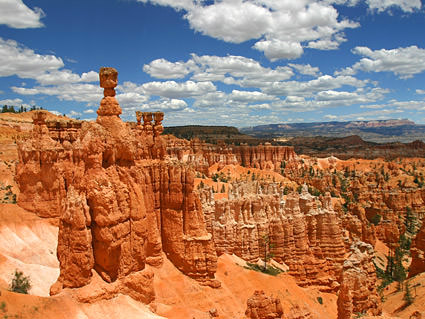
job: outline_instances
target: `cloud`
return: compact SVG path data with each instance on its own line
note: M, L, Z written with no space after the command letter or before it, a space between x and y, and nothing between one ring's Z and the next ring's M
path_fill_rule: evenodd
M327 91L323 91L318 93L316 97L317 102L318 101L340 101L358 99L359 97L358 93L352 92L346 92L329 90Z
M270 60L274 62L280 59L295 59L301 56L304 52L300 42L284 41L277 39L272 39L270 40L266 40L258 41L254 46L254 48L260 51L263 51L266 57Z
M191 27L197 31L209 36L226 41L226 42L241 43L251 39L257 39L263 36L268 29L272 27L273 14L269 8L256 4L251 1L242 1L240 0L234 1L225 0L205 6L197 6L190 10L185 17L189 22Z
M316 76L321 73L318 67L313 67L309 64L295 64L289 63L288 65L293 68L298 72L301 74L306 75Z
M45 15L42 9L35 7L33 10L29 8L20 0L0 0L0 24L4 24L12 28L22 29L29 28L38 28L44 26L40 19L44 17Z
M328 114L323 117L330 120L346 121L359 120L371 120L382 119L395 118L395 117L403 112L402 110L392 109L381 109L377 110L364 112L339 115Z
M42 55L36 54L33 50L20 46L16 41L10 40L5 40L0 37L0 76L7 76L16 75L21 78L34 78L49 71L55 71L64 66L63 60L52 55Z
M138 110L158 110L168 112L184 110L186 107L187 109L187 104L184 100L178 99L170 99L164 98L166 99L162 99L150 101L142 105L137 107L137 111ZM133 108L131 110L135 112L136 108Z
M420 95L425 94L425 90L420 89L416 89L415 93L416 91L416 94L422 94Z
M150 76L161 79L171 79L184 78L191 70L190 66L192 61L188 61L187 63L181 62L170 62L164 59L158 59L151 62L143 67L143 71L149 74Z
M86 73L82 73L81 77L80 78L80 82L94 82L99 81L99 76L98 72L92 71L90 71Z
M194 81L205 82L220 81L226 84L236 84L245 87L255 87L266 82L271 82L287 80L294 74L291 68L286 66L279 66L274 69L262 67L258 61L246 57L229 55L224 57L207 55L199 56L192 54L190 59L185 62L170 62L162 59L154 64L168 67L170 70L181 70L181 73L177 72L170 72L176 76L185 76L191 74L190 79ZM165 72L159 72L157 67L153 73L152 61L148 66L147 71L149 71L151 76L157 76L160 78L166 78Z
M355 87L362 87L366 85L368 81L366 80L359 80L354 77L350 76L338 76L334 77L329 75L324 75L314 79L306 82L296 81L274 82L269 85L263 87L262 90L266 93L273 95L282 96L287 96L289 95L294 96L311 97L316 93L321 91L332 90L339 88L345 85Z
M185 98L203 95L204 94L215 91L216 89L215 85L211 82L198 82L188 81L180 83L173 81L167 81L165 82L151 82L143 84L142 87L146 94L170 98Z
M121 93L116 96L117 99L121 106L134 106L139 105L146 102L149 98L146 96L142 94L134 92L128 92L124 93Z
M177 10L182 10L180 9L188 10L192 9L194 6L194 4L192 0L136 0L139 2L146 3L150 2L157 5L165 6L169 6Z
M12 40L5 40L0 37L0 77L12 76L15 75L21 78L28 78L37 80L41 85L59 85L68 83L85 82L92 82L98 80L98 74L93 71L86 73L84 73L80 76L67 69L62 69L64 64L62 59L53 55L41 55L36 53L32 50L23 46Z
M261 92L255 91L245 91L233 90L231 94L227 97L232 101L237 102L258 102L276 100L277 98L273 96L265 94Z
M18 105L18 104L20 105L23 101L22 99L16 98L14 99L8 99L0 100L0 105Z
M183 10L187 13L184 16L192 29L205 35L231 43L240 43L250 40L255 40L253 48L264 53L266 57L272 61L283 59L292 59L300 57L304 52L303 47L307 46L311 48L323 50L332 50L338 48L339 44L344 41L343 30L349 28L357 28L360 24L346 19L340 19L337 10L330 4L323 1L302 0L294 1L248 0L197 1L181 0L177 1L167 0L138 0L145 3L150 2L157 5L170 6L177 10Z
M405 12L412 12L417 9L421 8L421 0L367 0L363 1L359 0L324 0L325 3L352 6L354 6L361 2L365 2L366 5L373 11L380 13L386 10L391 9L394 7L398 7L401 10Z
M83 114L79 112L74 110L71 110L70 112L65 115L69 117L79 118L79 117Z
M83 113L87 114L91 114L95 113L95 110L91 109L86 109L88 110L84 110Z
M224 92L218 91L214 92L208 93L207 94L197 97L194 103L193 104L194 107L201 108L217 108L221 107L225 104L227 100L227 96Z
M16 93L24 95L35 95L42 94L51 96L55 96L61 100L83 102L89 102L98 103L102 99L103 95L102 93L103 91L99 86L91 84L85 83L76 83L74 84L67 84L55 86L37 86L32 88L18 87L12 86L11 89Z
M327 114L329 115L325 115L324 118L331 120L335 120L338 119L338 116L334 115Z
M371 72L392 72L400 77L405 79L413 77L415 74L422 73L425 69L425 49L418 48L417 46L411 46L405 48L373 50L367 47L355 47L352 52L359 55L364 56L359 62L355 63L351 69L351 71L360 70Z
M421 1L419 0L367 0L366 2L368 5L370 9L380 12L384 11L392 7L398 7L402 10L406 12L412 12L417 9L421 9Z

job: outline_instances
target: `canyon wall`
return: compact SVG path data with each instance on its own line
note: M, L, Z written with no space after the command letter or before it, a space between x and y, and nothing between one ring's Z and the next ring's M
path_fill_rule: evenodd
M217 163L221 167L231 164L238 164L245 167L276 171L279 173L283 162L295 159L296 155L292 147L286 146L274 146L269 143L261 144L257 146L239 145L227 145L220 142L217 144L209 144L196 138L190 141L178 139L173 136L164 137L166 142L167 154L171 157L190 163L195 167L197 171L201 172L208 176L208 168Z
M204 212L208 230L212 233L218 256L224 253L235 254L246 260L253 262L265 258L264 250L277 261L289 265L289 273L295 276L300 286L314 285L325 291L336 291L338 287L338 279L346 250L344 245L342 228L337 213L332 210L329 194L320 200L310 195L305 186L300 195L296 193L285 195L278 194L278 187L262 187L257 185L251 189L256 189L257 193L243 191L234 183L233 192L240 194L236 198L213 201L211 196L201 195L204 203Z

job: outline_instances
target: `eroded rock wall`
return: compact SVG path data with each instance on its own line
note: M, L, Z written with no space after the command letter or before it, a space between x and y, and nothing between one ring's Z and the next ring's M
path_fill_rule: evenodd
M375 316L380 315L382 311L382 306L381 299L377 292L376 285L377 279L375 271L375 267L372 260L374 256L374 251L371 245L360 241L356 241L351 246L351 253L347 260L343 263L343 269L340 281L342 286L339 291L337 303L338 309L338 319L346 319L351 318L354 313L363 313Z
M338 279L346 250L345 250L341 225L336 212L332 210L330 203L330 197L323 198L323 203L308 193L305 187L301 195L291 194L284 196L277 194L247 194L243 197L227 200L221 200L204 204L204 210L209 229L212 233L218 256L224 253L235 254L246 260L253 262L264 258L265 245L269 245L271 254L276 261L285 263L289 268L289 272L296 277L299 284L303 286L310 285L320 286L322 290L333 291L338 289ZM201 197L207 199L206 195Z
M211 144L201 141L196 138L190 141L178 139L172 136L166 136L165 139L167 147L167 154L171 157L190 163L194 166L196 170L208 176L208 168L218 162L220 168L230 164L238 164L245 167L256 168L280 172L281 168L283 162L295 159L296 155L292 147L286 146L274 146L269 143L261 144L257 146L239 145L227 145L223 143Z

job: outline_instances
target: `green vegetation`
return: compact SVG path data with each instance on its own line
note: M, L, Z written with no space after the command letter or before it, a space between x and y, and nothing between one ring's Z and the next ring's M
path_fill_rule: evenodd
M322 193L317 189L313 187L308 186L308 191L311 195L316 196L320 196Z
M210 126L190 125L185 126L165 127L163 134L171 134L179 138L189 139L198 138L208 143L218 144L221 141L226 141L226 143L231 144L239 145L242 143L246 143L249 145L257 145L261 143L267 142L274 142L270 139L260 139L247 135L240 133L236 127L226 126Z
M406 226L406 231L410 233L412 236L416 231L417 223L417 219L415 215L413 213L411 208L410 207L406 207L406 214L404 222L405 228Z
M406 228L406 232L400 236L398 246L393 249L390 248L390 253L387 257L387 267L385 271L379 268L375 265L376 269L377 277L383 280L378 290L381 290L393 281L397 281L399 284L399 289L403 289L403 283L407 277L407 269L404 268L403 263L410 252L411 240L416 234L417 228L416 218L412 211L410 207L406 207L406 216L404 222ZM409 295L410 291L406 293Z
M4 186L3 183L0 187L0 191L6 191L3 198L0 201L0 203L9 203L16 204L16 195L12 190L12 185L10 185Z
M380 223L382 216L380 214L376 214L371 218L370 222L376 226L377 225Z
M414 299L411 293L410 286L409 282L406 282L405 285L405 292L403 298L403 299L406 303L406 307L407 306L412 304Z
M271 241L269 236L264 234L261 240L261 246L263 254L262 255L264 261L264 265L263 269L265 273L266 272L268 267L267 268L267 263L269 259L273 257L275 255L270 251L274 248L274 244Z
M247 261L247 266L245 267L244 268L260 272L270 275L275 276L276 276L284 271L269 265L265 268L261 266L257 265L259 264L249 263Z
M2 110L1 108L1 113L20 113L27 112L27 108L22 106L22 104L20 107L16 107L16 109L15 110L15 106L13 106L3 105ZM30 111L37 110L41 110L44 108L40 107L32 106L30 109Z
M15 270L14 276L12 279L12 281L9 289L10 291L24 294L28 294L28 292L31 288L30 278L24 275L22 271Z
M322 297L318 296L320 297L317 297L317 299L318 303L322 305L323 304L323 300Z
M216 173L212 176L212 180L215 182L221 181L220 182L226 183L231 179L230 177L226 177L223 172L219 172L221 173Z

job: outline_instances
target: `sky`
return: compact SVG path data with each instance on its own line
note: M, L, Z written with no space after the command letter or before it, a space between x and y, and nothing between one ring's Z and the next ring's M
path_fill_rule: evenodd
M102 95L97 72L103 65L118 69L117 98L123 110L122 119L135 121L135 111L165 111L164 125L228 125L240 127L277 123L393 119L408 119L425 124L425 5L419 0L71 0L0 0L0 105L35 106L79 119L94 120Z

